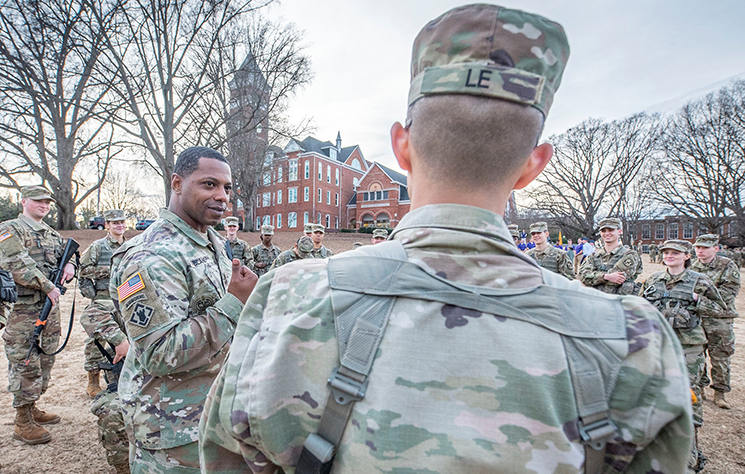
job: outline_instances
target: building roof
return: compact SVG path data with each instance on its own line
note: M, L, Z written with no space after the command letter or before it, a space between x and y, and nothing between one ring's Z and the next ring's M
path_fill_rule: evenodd
M409 201L410 199L409 195L408 194L408 187L404 185L400 185L399 200L400 201Z
M354 192L351 198L347 204L348 206L355 205L356 205L357 201L357 192Z
M336 148L336 145L328 141L321 141L313 137L309 136L304 139L305 140L295 142L306 152L314 152L329 157L331 156L329 150L332 148ZM344 163L359 145L354 145L347 147L342 147L340 151L337 154L336 160L340 162ZM361 149L359 154L362 156ZM366 161L363 156L363 161Z
M400 184L407 186L407 176L403 174L393 170L376 162L375 162L391 180Z

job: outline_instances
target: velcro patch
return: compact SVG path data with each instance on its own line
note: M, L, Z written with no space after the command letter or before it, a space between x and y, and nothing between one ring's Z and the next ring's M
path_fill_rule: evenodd
M148 326L155 310L151 307L141 303L137 303L134 307L132 314L129 320L132 323L143 328Z
M120 304L129 297L139 291L143 290L145 286L144 282L140 273L138 273L131 277L123 283L117 288L119 299Z
M8 232L6 232L1 235L0 236L0 242L2 242L11 237L13 236Z

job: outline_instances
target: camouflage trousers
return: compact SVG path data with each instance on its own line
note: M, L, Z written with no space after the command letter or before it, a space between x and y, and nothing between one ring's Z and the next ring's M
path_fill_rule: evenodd
M694 426L701 426L703 423L703 411L702 390L700 384L701 377L702 377L705 364L704 352L703 345L684 345L682 347L689 376L690 386L696 397L696 402L692 404L693 410L693 420Z
M189 474L200 473L200 468L198 446L198 441L174 448L159 450L148 450L134 444L130 445L129 457L131 474Z
M42 309L45 300L36 303L24 304L20 301L16 303L8 319L8 323L3 336L5 343L5 350L8 360L9 392L13 394L13 407L20 407L37 401L48 388L55 357L32 352L28 365L25 364L36 321ZM47 352L53 352L57 348L60 337L60 325L59 306L55 306L49 316L41 337L41 346Z
M704 370L700 384L702 388L710 385L715 390L727 393L731 391L730 380L730 360L735 351L735 336L732 318L704 318L702 324L706 333L708 341L705 349L709 356L711 369L710 368L711 380L707 374L706 361L704 359Z
M95 334L101 321L111 320L111 308L94 301L85 308L80 318L80 322L88 335ZM108 362L96 346L92 337L88 337L85 342L84 359L84 369L88 372L99 369L99 362ZM108 349L105 342L99 339L99 343L103 346Z
M99 439L102 445L105 450L108 463L112 466L128 463L129 455L129 441L125 429L122 413L121 403L117 392L113 392L108 390L103 390L96 397L92 403L91 408L91 412L98 418L97 422L99 431Z

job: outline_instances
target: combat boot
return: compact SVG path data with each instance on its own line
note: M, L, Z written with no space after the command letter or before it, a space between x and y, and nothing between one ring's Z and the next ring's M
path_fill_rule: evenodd
M721 391L715 391L714 402L719 408L725 409L729 409L731 408L727 401L725 399L725 393Z
M55 424L59 423L61 419L59 415L48 413L37 408L33 402L30 409L32 417L35 422L40 425L46 425Z
M124 463L116 464L113 466L115 469L115 473L118 474L130 474L130 469L129 464L126 460Z
M93 399L102 389L100 385L100 370L96 369L88 372L88 379L87 394Z
M32 445L46 443L51 440L51 434L34 421L31 414L31 404L16 408L15 428L14 429L13 438L21 441L27 444Z

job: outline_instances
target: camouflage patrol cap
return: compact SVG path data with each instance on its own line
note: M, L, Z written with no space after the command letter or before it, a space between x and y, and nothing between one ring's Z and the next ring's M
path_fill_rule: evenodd
M372 237L375 238L379 238L377 237L383 238L387 238L388 236L388 231L385 229L375 229L372 233Z
M103 211L103 215L106 222L119 221L125 221L125 216L123 211L118 209L112 209L110 210Z
M666 240L659 248L659 252L667 249L674 250L687 254L691 252L692 246L689 241L674 239L676 240Z
M307 258L310 256L314 246L311 237L304 236L297 240L297 248L298 252L302 258Z
M622 225L621 220L617 218L605 218L600 221L599 226L600 231L605 228L616 229L621 229Z
M355 242L353 245L353 250L363 246L366 245L361 242Z
M493 5L473 4L452 9L429 23L420 31L413 45L411 68L411 82L408 102L409 106L424 96L439 94L467 94L510 101L535 107L546 116L559 86L569 54L569 47L565 33L561 25L538 15Z
M312 232L321 232L325 234L325 227L321 224L313 224L312 228Z
M274 233L274 227L270 225L262 225L261 230L261 234L264 235L273 235Z
M517 224L508 224L507 227L512 237L515 237L519 238L520 236L519 232L519 228Z
M516 224L510 224L506 227L510 230L518 230L519 228L520 227Z
M21 188L21 197L24 198L34 200L44 200L49 199L56 203L56 200L52 197L51 193L48 189L43 186L26 186Z
M539 233L548 231L548 226L546 222L538 222L531 224L529 228L529 233Z
M236 226L236 228L239 224L239 219L236 217L230 216L232 217L226 217L225 220L225 226L227 227L232 226Z
M306 233L312 233L313 228L313 224L311 223L305 223L304 226L303 232Z
M706 234L698 237L695 242L693 246L700 247L711 247L715 246L719 244L719 235L715 234Z

